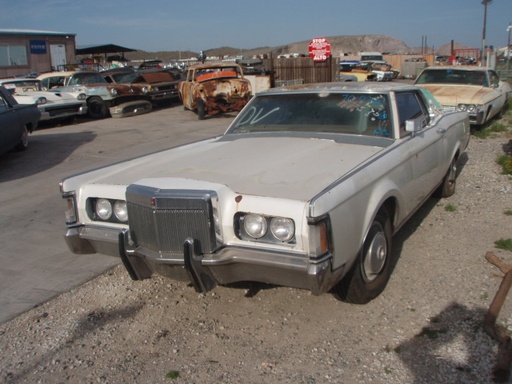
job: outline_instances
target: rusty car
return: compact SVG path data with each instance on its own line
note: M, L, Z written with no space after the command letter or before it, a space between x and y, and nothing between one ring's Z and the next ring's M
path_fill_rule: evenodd
M240 111L252 97L252 90L250 82L244 76L242 68L236 63L210 63L206 64L200 64L188 67L185 80L179 83L179 96L185 108L196 112L200 120L204 119L206 115L212 115L225 112Z
M468 115L464 112L444 112L428 91L411 85L388 82L343 82L273 88L256 94L233 121L224 135L161 151L66 178L60 182L67 227L65 238L71 251L77 254L99 253L119 257L131 278L139 281L155 274L192 283L197 292L207 292L216 286L248 281L306 289L317 295L332 292L341 300L362 304L374 299L384 290L393 269L392 237L433 193L443 198L455 194L458 160L465 150L470 136Z
M130 116L134 114L145 113L151 108L151 104L144 93L139 88L124 84L109 84L98 71L65 71L63 72L52 72L41 74L38 78L42 83L43 87L54 92L82 92L86 94L86 98L89 115L94 118L104 118L109 116L118 117ZM128 105L120 106L125 103L131 103ZM121 111L121 114L116 112Z
M440 66L438 67L427 67L421 72L415 82L416 85L429 90L447 111L465 111L469 113L470 123L477 127L481 127L495 117L501 118L506 110L508 100L512 95L512 90L509 83L501 80L496 72L491 68L472 66Z
M161 70L135 71L128 68L119 68L100 72L108 83L115 84L128 84L141 90L153 104L170 103L179 99L178 90L179 79L177 81L169 71Z

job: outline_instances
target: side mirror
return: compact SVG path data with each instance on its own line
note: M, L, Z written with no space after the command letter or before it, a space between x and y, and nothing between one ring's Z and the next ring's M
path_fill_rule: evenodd
M405 126L406 124L405 128L407 132L411 132L413 133L421 131L423 128L424 119L414 119L412 120L407 120Z

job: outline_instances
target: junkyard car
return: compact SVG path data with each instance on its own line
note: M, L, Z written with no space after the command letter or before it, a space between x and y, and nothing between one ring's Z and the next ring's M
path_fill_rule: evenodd
M489 68L472 66L446 66L442 67L429 67L424 69L417 78L415 84L430 91L447 111L468 111L470 118L470 123L479 126L483 125L496 116L501 117L507 105L507 100L512 96L511 84L501 80L495 71Z
M72 93L66 92L59 92L43 91L42 85L40 80L31 78L12 78L8 79L0 79L0 85L3 85L14 97L19 104L36 104L41 112L40 121L62 119L87 114L86 96L85 93L76 92Z
M171 102L178 99L178 86L179 80L175 80L172 75L172 74L167 71L147 71L137 72L127 69L115 69L102 72L101 73L107 82L113 84L129 84L140 89L144 93L146 94L149 100L153 103Z
M179 96L183 103L185 109L196 111L200 120L204 119L206 115L211 115L224 112L239 111L245 106L252 96L252 89L249 80L245 79L242 68L237 63L219 63L215 64L201 64L193 66L187 68L187 72L186 79L179 83Z
M458 159L469 142L469 124L467 112L445 113L428 92L412 85L352 82L283 87L258 93L237 116L223 136L175 148L64 179L59 187L67 204L67 244L74 253L101 253L120 256L132 279L145 279L156 273L175 279L192 281L197 291L208 291L217 285L243 281L253 281L307 289L317 295L332 290L341 299L355 303L366 303L382 292L389 278L392 236L432 193L449 197L455 190Z
M0 85L0 155L14 148L20 152L28 148L28 135L37 128L41 113L35 104L19 104L9 91Z
M41 81L44 88L55 92L59 91L66 92L79 92L87 94L87 103L89 115L94 118L102 118L106 117L110 114L114 117L121 117L144 113L148 112L151 108L151 104L147 99L145 94L138 88L123 84L109 84L99 72L91 71L69 71L65 72L52 72L43 74L38 77ZM125 109L121 104L131 102Z
M398 74L395 75L395 71L392 70L390 65L384 62L375 63L369 62L361 62L357 60L342 60L340 63L340 74L345 75L351 75L355 77L357 81L390 81L398 76Z

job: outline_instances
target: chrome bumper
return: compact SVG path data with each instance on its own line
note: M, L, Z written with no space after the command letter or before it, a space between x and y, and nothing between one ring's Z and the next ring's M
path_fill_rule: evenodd
M185 241L183 254L174 258L165 258L138 247L131 247L127 231L82 227L68 228L65 239L72 252L80 254L99 253L120 257L131 278L136 281L148 278L154 273L179 281L192 281L197 292L205 292L211 290L218 284L227 284L245 281L251 281L310 290L315 296L328 292L344 275L344 267L332 271L332 257L329 253L318 259L312 259L302 255L231 246L225 247L211 254L202 254L197 242L190 238Z

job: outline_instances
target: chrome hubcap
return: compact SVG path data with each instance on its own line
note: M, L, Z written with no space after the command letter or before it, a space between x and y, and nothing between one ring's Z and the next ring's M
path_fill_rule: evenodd
M372 240L369 246L364 258L363 269L366 281L371 282L377 278L379 274L382 270L385 264L387 257L388 250L387 247L387 243L382 226L379 224L375 224L379 226L379 231L375 235Z

